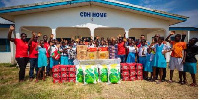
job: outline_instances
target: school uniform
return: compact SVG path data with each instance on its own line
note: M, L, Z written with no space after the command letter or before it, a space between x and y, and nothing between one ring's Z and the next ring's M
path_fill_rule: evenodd
M155 48L155 53L153 61L153 67L162 68L166 68L167 65L166 60L164 54L161 53L165 50L168 50L170 48L166 45L164 44L158 45L160 44L156 44L156 46L155 44L153 48Z
M70 65L74 65L74 59L76 59L76 48L75 47L73 48L68 50L69 64Z
M54 52L54 51L58 50L57 46L55 45L51 46L50 47L51 51L50 52L50 68L54 68L52 67L59 64L59 60L55 60L52 56Z
M38 50L38 68L44 67L47 66L47 59L46 52L47 54L46 48L39 47Z
M138 50L139 62L140 63L144 66L142 67L145 67L146 61L146 55L148 46L144 45L146 46L141 46L140 47ZM144 47L144 55L142 54L143 50L143 47Z
M63 50L70 47L66 45L64 46L60 46L59 51L63 51L61 54L61 60L60 58L61 62L61 65L69 65L68 51L69 50Z
M133 46L127 46L128 50L129 48L129 53L127 58L126 63L134 63L135 62L135 58L136 48Z
M197 61L195 57L196 54L197 56L198 52L198 46L196 45L190 46L188 43L186 51L186 59L184 65L184 70L185 72L189 72L191 74L196 74L197 72Z
M146 65L145 63L144 71L151 72L153 72L152 63L152 59L153 61L154 54L150 53L151 54L147 53L146 56Z

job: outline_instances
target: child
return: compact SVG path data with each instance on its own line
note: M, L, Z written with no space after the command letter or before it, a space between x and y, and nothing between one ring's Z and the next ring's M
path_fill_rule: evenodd
M36 81L37 83L40 75L40 73L43 73L43 81L45 81L45 66L47 66L47 58L46 54L47 52L45 47L44 49L44 41L42 40L41 39L40 44L37 49L38 51L38 65L39 71L38 69Z
M163 44L164 38L163 37L159 37L158 42L158 43L154 45L155 46L151 48L154 48L155 53L153 63L154 68L153 69L153 77L155 80L156 68L159 68L159 74L160 78L158 82L157 81L158 85L161 81L162 83L163 69L164 67L165 69L167 65L166 60L164 55L167 51L168 52L169 47L165 44Z
M60 45L59 51L61 52L61 65L68 65L69 64L68 59L68 53L67 49L69 48L68 45L67 46L63 40L61 47Z
M55 40L54 40L50 42L50 46L48 50L50 53L50 74L52 77L52 70L53 66L58 65L59 64L59 60L57 60L54 58L52 58L56 56L54 55L56 51L57 52L59 48L57 47L60 45L56 45L56 44Z
M132 43L131 42L129 46L127 46L127 49L129 49L129 53L127 58L126 63L134 63L135 61L135 57L136 49L137 49L133 42Z
M153 75L152 71L153 73L152 62L154 55L152 53L152 49L150 48L147 49L146 59L146 63L144 69L145 67L144 71L146 73L144 73L146 78L147 76L148 78L148 72L152 73L151 74L151 75L150 79L147 80L151 80Z
M144 67L145 67L146 59L147 47L148 46L144 44L146 44L146 40L144 39L141 40L141 45L138 51L139 60L139 64L140 62L143 66ZM148 78L144 76L144 73L143 76L146 81L147 79ZM143 72L144 70L146 68L143 68Z
M172 51L170 60L169 64L170 72L170 78L169 83L170 83L174 82L172 81L174 69L176 68L179 72L179 83L184 83L186 82L182 81L183 69L183 62L185 59L185 50L184 52L184 56L182 53L183 50L187 49L186 48L186 44L185 42L181 42L181 35L179 34L175 35L175 41L172 41L168 40L170 36L174 35L175 33L173 30L168 37L167 36L166 41L170 42L172 46L172 50L171 48Z
M76 48L71 45L69 50L68 51L69 61L69 65L74 65L74 61L73 63L74 59L76 59Z
M183 72L184 81L187 82L186 79L186 72L189 72L191 75L193 81L194 82L190 84L190 86L194 86L197 87L197 83L196 80L195 75L197 72L197 67L196 69L197 65L197 61L195 57L196 54L197 56L198 52L198 46L194 44L199 41L198 40L197 38L192 38L191 40L190 38L189 44L187 46L186 53L186 57L185 61L182 62L186 62L184 64L184 74Z

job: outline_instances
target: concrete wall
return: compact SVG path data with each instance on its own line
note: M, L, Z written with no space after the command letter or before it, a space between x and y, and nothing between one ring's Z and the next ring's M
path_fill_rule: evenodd
M12 55L12 53L10 52L0 52L0 63L11 63ZM4 38L2 39L6 38L7 39L8 32L8 28L0 28L0 38ZM14 45L12 44L14 43L10 42L11 45Z

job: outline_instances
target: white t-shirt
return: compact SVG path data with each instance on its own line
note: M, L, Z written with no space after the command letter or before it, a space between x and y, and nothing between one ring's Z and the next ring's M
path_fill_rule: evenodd
M133 46L128 46L126 47L130 50L128 51L131 52L136 53L136 48Z
M146 56L148 46L145 45L145 46L141 46L138 50L138 55L141 56ZM143 47L144 47L144 55L142 54L143 50Z
M50 52L50 56L52 56L53 52L59 49L56 47L58 46L54 45L49 47L51 48Z

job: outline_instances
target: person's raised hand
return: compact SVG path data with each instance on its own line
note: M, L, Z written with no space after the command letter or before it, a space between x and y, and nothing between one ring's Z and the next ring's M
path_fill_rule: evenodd
M31 33L33 34L31 35L36 36L36 33L34 32Z
M175 33L175 31L171 31L170 34L170 35L174 35Z
M53 38L53 34L51 34L50 38Z
M15 29L16 28L12 25L10 25L9 31L14 31Z
M183 32L182 35L186 35L186 32Z
M39 38L41 36L41 32L38 32L37 36L38 35Z

